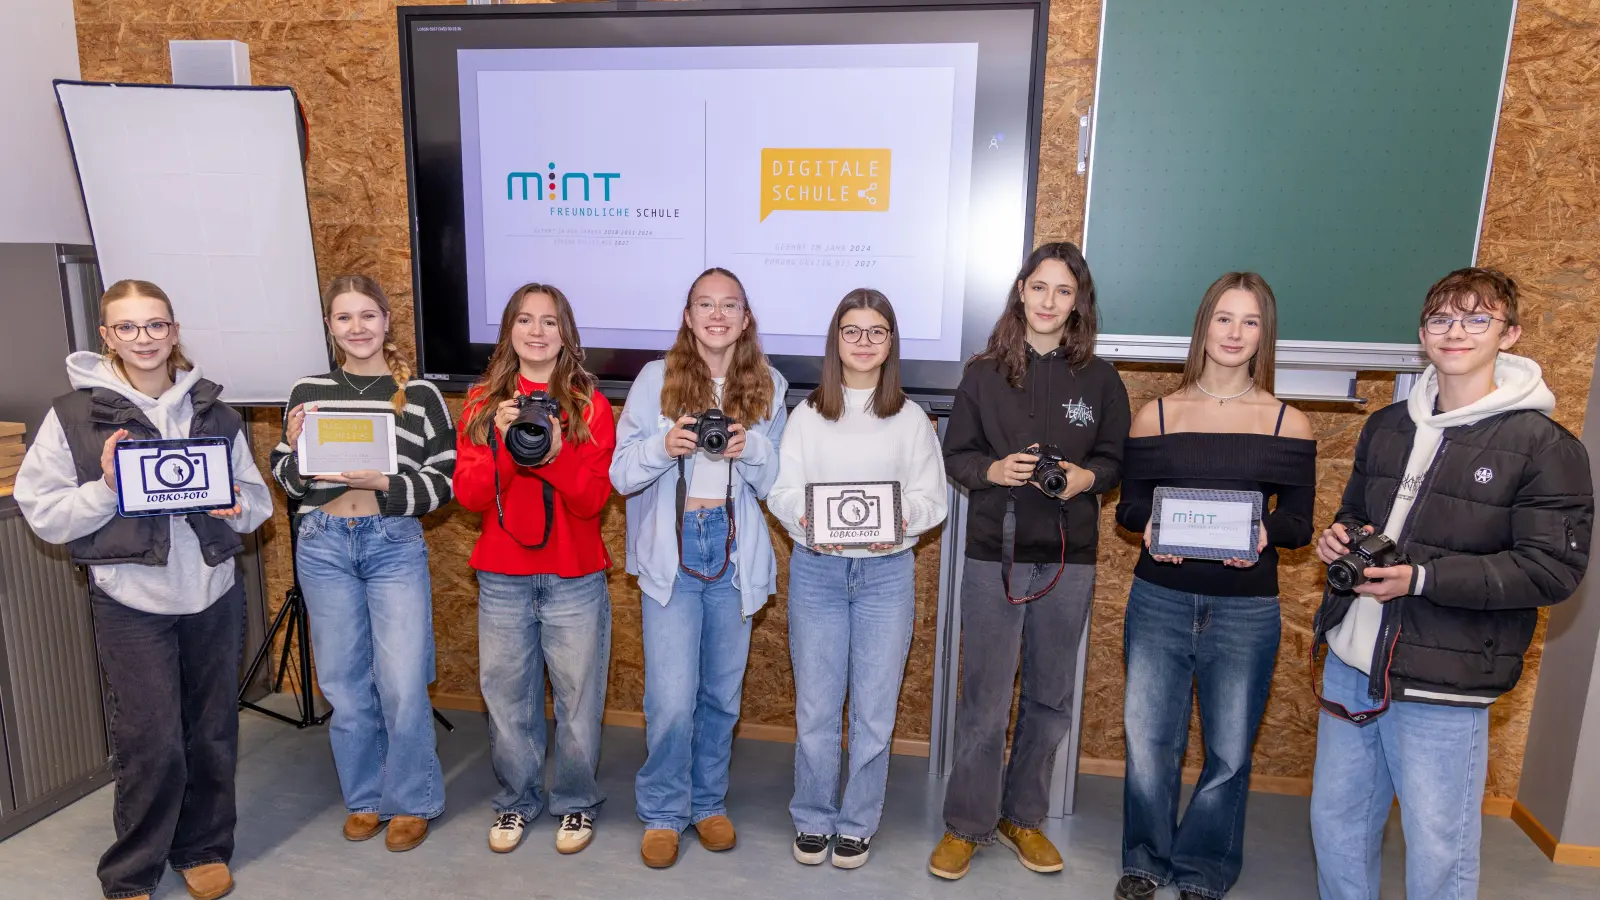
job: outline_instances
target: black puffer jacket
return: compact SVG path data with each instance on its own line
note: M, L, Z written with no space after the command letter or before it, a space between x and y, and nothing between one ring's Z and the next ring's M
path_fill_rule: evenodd
M1372 667L1372 698L1381 699L1386 662L1395 700L1480 706L1516 686L1538 618L1537 607L1562 602L1573 593L1586 571L1593 514L1592 484L1587 451L1577 438L1539 411L1519 410L1496 415L1470 425L1449 427L1396 543L1414 564L1424 566L1422 594L1397 598L1385 605L1378 654ZM1359 438L1353 472L1336 519L1350 529L1386 522L1404 474L1416 430L1405 403L1397 403L1371 416ZM1316 618L1317 641L1344 618L1356 595L1328 590ZM1393 637L1392 662L1383 651Z

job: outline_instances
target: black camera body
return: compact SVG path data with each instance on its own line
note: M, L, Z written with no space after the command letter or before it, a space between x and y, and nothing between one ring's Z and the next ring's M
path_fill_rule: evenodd
M517 465L533 467L545 462L553 443L553 433L559 426L561 408L559 403L543 391L535 391L529 394L514 397L519 410L517 418L506 428L505 439L506 448Z
M1038 486L1046 495L1059 498L1067 491L1068 485L1067 472L1060 464L1067 461L1060 450L1052 446L1045 446L1035 450L1025 451L1038 457L1029 480Z
M720 409L711 408L695 417L695 422L688 426L687 430L695 434L698 448L714 455L723 455L732 437L732 426L737 423Z
M1330 587L1339 592L1351 592L1359 585L1369 581L1364 574L1364 569L1387 567L1405 563L1407 558L1400 553L1394 541L1383 533L1375 531L1362 537L1352 546L1351 551L1335 560L1328 568L1327 580Z

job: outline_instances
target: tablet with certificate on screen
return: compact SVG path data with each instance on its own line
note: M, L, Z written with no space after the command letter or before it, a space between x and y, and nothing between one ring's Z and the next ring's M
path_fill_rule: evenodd
M806 485L806 538L809 546L865 547L875 544L900 544L905 538L900 482L866 482L862 483L815 483Z
M231 462L231 440L220 437L118 441L113 450L118 492L118 513L124 516L178 515L231 508L235 503Z
M1255 562L1259 557L1258 547L1263 507L1263 494L1257 492L1157 487L1154 492L1150 552L1154 555L1216 560L1237 559Z
M309 411L305 413L304 426L297 445L298 471L304 477L360 471L376 471L390 476L398 472L398 462L394 414L387 412Z

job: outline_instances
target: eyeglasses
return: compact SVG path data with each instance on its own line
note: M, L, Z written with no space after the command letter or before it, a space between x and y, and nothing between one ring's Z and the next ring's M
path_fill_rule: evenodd
M700 300L694 302L691 307L697 317L704 318L709 318L719 310L727 317L737 316L744 308L744 302L735 300L725 301L719 303L708 300Z
M108 326L118 339L124 342L132 342L138 339L141 332L150 339L157 341L162 340L169 335L173 323L165 321L156 320L142 326L126 322Z
M1492 322L1505 320L1486 314L1474 314L1460 317L1434 316L1427 317L1424 322L1427 332L1434 335L1444 335L1449 333L1456 322L1460 322L1465 332L1469 334L1481 334L1487 332Z
M874 326L865 329L852 325L840 327L840 335L845 342L854 344L860 342L864 335L870 344L878 345L884 343L890 335L890 330L882 326Z

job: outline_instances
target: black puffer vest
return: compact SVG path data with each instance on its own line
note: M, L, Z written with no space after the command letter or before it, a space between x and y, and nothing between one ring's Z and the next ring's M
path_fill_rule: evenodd
M87 388L62 395L53 401L54 412L63 430L71 452L79 485L103 478L101 459L106 440L119 429L127 429L130 439L158 439L163 437L138 407L117 392L104 388ZM136 564L158 566L167 564L171 531L168 516L125 517L118 514L96 532L68 543L73 562L80 565ZM190 391L193 413L190 436L237 439L243 424L238 413L218 399L221 387L201 377ZM201 512L184 516L198 538L205 564L214 568L242 550L242 538L224 521Z

